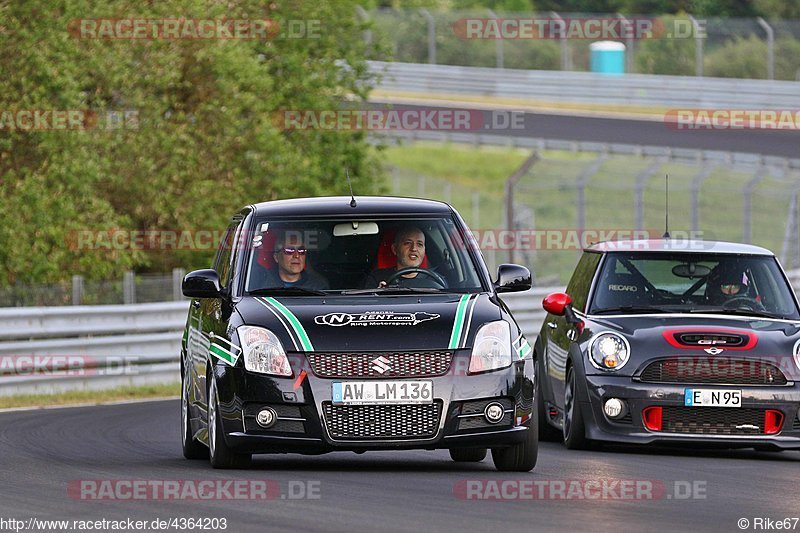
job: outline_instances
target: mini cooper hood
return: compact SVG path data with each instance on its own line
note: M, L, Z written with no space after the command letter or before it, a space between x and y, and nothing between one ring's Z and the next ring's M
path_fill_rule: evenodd
M684 315L680 317L632 316L623 317L593 318L591 328L593 333L598 333L604 330L614 330L626 335L633 345L644 346L652 346L652 349L673 353L695 350L701 352L708 348L719 348L722 352L753 355L787 356L791 357L793 345L800 337L800 322L792 322L753 317L721 317Z
M440 295L386 296L364 295L346 297L246 297L235 306L245 324L261 326L271 330L279 337L286 351L324 351L329 352L362 351L433 350L471 348L475 330L481 325L501 318L499 307L490 300L487 294L446 294Z

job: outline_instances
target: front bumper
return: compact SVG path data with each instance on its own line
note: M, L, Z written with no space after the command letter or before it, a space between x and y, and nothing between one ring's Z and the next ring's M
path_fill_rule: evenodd
M782 449L800 449L800 386L796 384L785 386L755 386L685 385L642 383L625 376L600 375L587 375L584 384L584 389L578 393L579 403L586 422L587 438L600 441L641 444L654 443L692 443L717 444L729 447L742 447L765 446ZM773 435L761 434L735 435L660 431L652 431L646 428L641 411L648 407L658 407L671 408L684 406L684 391L688 388L709 388L742 391L742 409L778 410L785 416L780 431ZM609 419L603 411L604 400L614 397L624 400L631 416L617 421ZM694 407L688 409L728 409L725 415L735 416L736 408L708 407Z
M241 368L217 365L214 371L218 389L220 413L226 442L232 450L244 453L301 453L314 454L340 450L363 451L367 450L432 449L471 447L489 448L510 446L524 441L532 419L534 391L533 360L517 360L510 368L478 375L458 375L452 371L445 376L408 379L433 381L434 400L438 406L438 418L429 436L412 438L395 437L367 438L334 438L326 418L325 407L331 408L332 385L333 381L357 381L349 378L328 379L317 377L309 368L303 373L296 371L292 378L280 378L248 372ZM471 416L481 401L500 401L507 412L499 424L481 423L483 416ZM269 429L261 428L255 421L255 414L267 405L278 413L278 422ZM466 368L463 359L470 357L467 353L455 355L452 368ZM393 421L365 419L361 413L359 423L375 424Z

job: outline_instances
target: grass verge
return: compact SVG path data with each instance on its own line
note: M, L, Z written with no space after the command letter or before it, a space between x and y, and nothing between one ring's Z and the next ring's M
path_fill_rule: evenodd
M35 394L0 397L0 409L73 405L90 405L111 402L142 399L179 396L180 392L180 382L169 384L161 384L137 386L128 386L105 390L90 390L72 391L54 394Z

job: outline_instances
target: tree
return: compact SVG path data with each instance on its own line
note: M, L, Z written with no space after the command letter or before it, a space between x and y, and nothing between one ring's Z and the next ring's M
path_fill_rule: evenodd
M92 250L98 239L79 239L95 230L217 230L225 227L227 218L243 204L285 197L347 192L343 168L348 167L356 190L363 194L381 189L380 170L376 151L361 132L282 131L275 119L278 110L337 109L346 98L363 103L372 84L364 59L363 28L355 16L355 2L347 0L265 3L255 0L220 3L210 0L172 0L147 3L124 1L101 7L87 0L31 0L0 5L0 110L73 110L85 112L86 130L23 131L0 127L0 267L4 273L0 283L56 281L79 273L91 278L118 276L125 269L164 271L176 266L191 268L209 265L213 245L201 251L166 249L153 254L125 248ZM271 19L284 33L268 39L90 39L78 33L81 19Z

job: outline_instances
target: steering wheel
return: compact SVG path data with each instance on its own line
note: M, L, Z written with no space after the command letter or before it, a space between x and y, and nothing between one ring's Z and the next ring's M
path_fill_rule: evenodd
M724 302L722 307L726 309L731 309L740 308L749 309L753 311L765 311L765 308L761 302L747 296L737 296Z
M390 285L399 278L405 274L414 273L426 275L431 278L434 282L440 286L439 288L447 288L447 282L438 274L428 269L416 267L408 267L397 271L386 280L386 285Z

